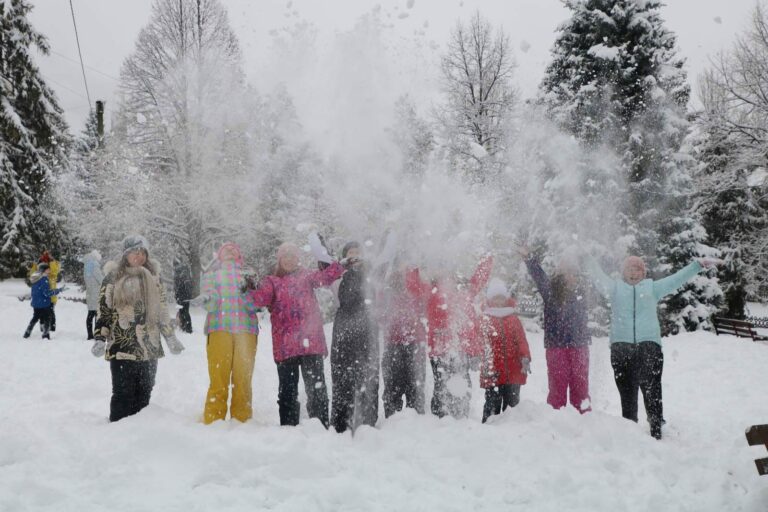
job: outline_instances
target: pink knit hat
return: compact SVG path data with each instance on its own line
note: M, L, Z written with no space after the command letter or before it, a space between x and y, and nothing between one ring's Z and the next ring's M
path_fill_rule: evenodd
M236 243L232 242L226 242L217 250L217 258L220 262L222 258L222 252L227 249L233 253L235 257L235 262L239 265L243 265L243 259L240 247Z
M281 260L287 256L292 255L297 256L295 257L300 258L301 252L298 246L289 242L285 242L278 247L277 252L277 257L278 265Z
M637 256L629 256L624 260L622 268L622 272L625 272L627 268L631 265L637 265L641 267L645 276L647 272L645 263L641 257Z

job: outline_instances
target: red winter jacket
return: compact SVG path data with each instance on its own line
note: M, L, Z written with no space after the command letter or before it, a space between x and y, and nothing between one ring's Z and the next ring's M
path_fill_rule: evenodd
M530 360L531 356L524 329L518 317L510 311L503 311L507 308L489 308L484 311L481 321L481 331L486 351L486 355L481 373L481 388L487 388L509 384L525 384L528 376L522 370L521 358L526 358ZM509 306L513 307L515 302L510 302ZM506 313L506 316L498 316Z
M469 355L481 355L482 351L476 314L474 310L474 302L477 295L485 286L490 276L493 260L490 255L481 260L469 282L466 289L460 291L439 282L433 288L422 283L420 288L429 290L429 297L427 301L428 343L431 357L441 357L447 354L454 340L459 339L461 351Z
M426 342L426 331L423 320L425 313L426 302L429 292L426 286L421 285L418 269L408 269L405 274L405 288L400 291L391 290L383 300L385 305L382 321L384 325L385 341L392 344L401 345Z
M344 273L344 269L337 261L321 271L311 271L302 268L292 273L283 276L269 275L260 282L257 288L250 292L251 298L256 306L269 308L272 328L273 355L276 363L296 356L321 354L326 357L328 352L323 330L322 315L314 293L315 288L330 285Z

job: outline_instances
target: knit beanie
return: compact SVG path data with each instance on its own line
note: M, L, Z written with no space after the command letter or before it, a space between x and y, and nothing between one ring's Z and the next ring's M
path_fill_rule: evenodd
M489 283L487 288L486 295L487 299L491 299L497 296L502 296L507 299L511 297L508 289L505 283L501 279L497 278L492 278Z
M149 245L147 241L142 235L130 235L124 238L122 242L123 244L123 254L130 252L135 250L142 249L149 254Z

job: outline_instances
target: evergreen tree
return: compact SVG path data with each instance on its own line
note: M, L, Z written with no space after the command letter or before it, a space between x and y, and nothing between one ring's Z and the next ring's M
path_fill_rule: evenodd
M706 232L691 211L692 184L690 178L692 159L681 152L682 143L689 131L686 110L690 92L683 60L676 55L676 36L665 28L660 13L661 2L657 0L565 0L573 15L561 28L553 50L553 57L541 86L541 99L556 122L579 139L589 151L597 152L604 148L618 154L619 162L608 180L590 180L599 184L587 197L599 200L602 192L620 196L615 214L627 236L625 245L618 252L628 251L645 257L651 277L657 277L680 268L694 256L712 253L706 245ZM668 331L675 325L691 328L705 322L722 296L714 279L698 278L683 294L675 297L663 314Z
M53 175L59 168L66 167L67 128L55 95L42 78L30 52L35 47L45 55L49 49L45 37L34 30L27 18L32 6L25 0L7 0L0 3L0 278L19 274L25 260L36 259L43 248L59 252L64 245L65 237L61 230L61 221L49 193Z

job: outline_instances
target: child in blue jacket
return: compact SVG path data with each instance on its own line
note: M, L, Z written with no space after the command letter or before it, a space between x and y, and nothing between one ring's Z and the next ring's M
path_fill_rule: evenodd
M65 286L51 290L48 277L50 270L48 263L42 263L38 266L38 270L30 278L31 288L31 304L34 310L33 316L23 336L25 338L29 338L36 323L40 320L43 330L42 339L50 339L50 329L52 297L65 290Z
M611 302L610 346L611 350L611 362L617 387L620 395L623 417L638 422L638 387L642 392L651 434L655 439L661 439L661 428L663 421L661 377L663 368L663 356L661 344L661 332L657 311L658 302L665 296L675 292L695 276L702 268L715 266L720 260L705 258L698 259L674 274L656 281L646 278L645 262L637 256L630 256L624 260L621 280L609 278L592 257L587 259L587 268L598 290Z

